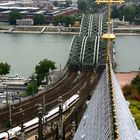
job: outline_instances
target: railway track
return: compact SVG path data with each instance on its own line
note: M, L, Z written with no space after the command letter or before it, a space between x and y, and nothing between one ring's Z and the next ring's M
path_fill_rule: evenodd
M65 136L64 134L65 140L69 140L72 139L73 135L73 132L71 130L73 129L72 122L76 122L76 129L83 115L83 113L84 113L87 106L86 102L88 99L91 93L94 89L97 83L98 83L98 78L99 80L100 75L96 75L93 73L84 73L84 79L82 83L81 83L79 95L80 96L80 100L78 102L74 107L72 113L67 113L67 112L71 112L69 110L63 115L66 116L68 114L70 114L69 115L65 121L64 122L64 130ZM50 136L52 140L55 140L57 136L56 137L57 133L57 128L54 129L50 132L52 133L47 134L46 139L50 139ZM76 89L74 89L79 91L79 88ZM85 84L85 80L86 82L88 84Z
M62 96L64 101L71 97L72 95L82 91L83 87L85 86L87 82L86 78L89 77L90 77L91 73L82 73L79 75L78 76L77 72L69 72L66 77L57 84L54 88L48 89L39 94L39 95L32 98L26 101L22 102L22 104L21 105L17 104L12 106L12 122L13 126L20 125L22 120L21 119L22 115L20 111L19 112L20 108L22 108L24 112L23 122L29 121L31 119L37 116L38 111L37 110L36 104L41 103L42 105L44 100L45 101L44 104L45 108L45 112L48 112L58 104L58 97L61 96ZM7 125L9 118L9 109L7 108L5 108L0 110L0 122L1 128L5 128L6 124Z
M51 105L52 106L54 106L54 103L52 101L56 99L60 96L62 95L71 88L73 80L77 77L77 72L69 72L66 77L59 82L54 88L43 90L39 95L35 96L30 99L26 101L23 101L20 106L20 104L16 104L11 106L12 108L12 121L13 125L19 125L21 122L21 112L19 112L20 108L22 108L24 112L24 119L23 121L25 122L33 118L37 115L37 110L35 105L39 103L43 103L43 96L45 96L45 104L52 102ZM0 109L0 128L5 128L9 119L9 109L7 106L6 108Z

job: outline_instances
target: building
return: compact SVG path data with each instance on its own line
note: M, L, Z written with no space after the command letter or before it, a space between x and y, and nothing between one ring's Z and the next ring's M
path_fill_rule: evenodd
M27 18L23 18L25 19L17 19L16 22L17 25L33 25L33 19Z

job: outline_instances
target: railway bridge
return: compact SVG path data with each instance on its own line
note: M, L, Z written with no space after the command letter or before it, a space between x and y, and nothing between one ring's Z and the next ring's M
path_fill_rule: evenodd
M22 124L36 117L38 112L36 108L36 104L40 103L43 107L43 115L49 112L59 104L58 98L61 96L64 102L75 94L79 96L80 100L72 107L68 110L57 115L50 120L42 123L43 127L47 127L51 126L45 135L45 139L69 139L80 140L140 140L140 134L136 126L134 119L130 113L128 105L123 96L122 92L114 74L112 66L113 66L112 48L106 48L107 42L102 39L102 35L107 32L107 19L105 15L100 13L95 14L83 15L79 35L74 36L70 48L70 53L69 58L66 65L65 71L66 71L62 78L55 85L40 92L33 97L25 101L22 101L21 104L12 105L12 114L13 115L9 116L9 108L8 106L0 110L0 129L4 128L8 123L14 127L18 125ZM30 129L31 134L36 133L35 128L39 127L38 126L38 122L37 124L32 124L28 129L33 126L33 129ZM57 130L60 125L56 125L58 121L59 122L63 123L63 127L61 127L61 131ZM11 130L13 135L17 135L11 129L5 131L9 133ZM26 138L30 136L25 127L26 133ZM73 130L72 122L75 122L75 129ZM75 135L72 133L77 129ZM110 40L110 45L113 45ZM22 111L18 111L21 109L22 107Z
M129 105L127 101L125 101L124 97L118 82L113 71L112 67L114 62L111 48L108 49L106 47L108 44L102 40L101 36L107 32L106 17L102 14L96 14L92 15L83 15L79 36L75 36L73 39L73 42L71 46L70 56L68 62L71 68L74 64L77 68L77 70L85 71L89 69L97 72L102 69L101 76L98 83L96 87L91 94L92 95L91 99L79 125L78 129L75 134L74 140L140 140L140 133L131 114L129 109ZM77 45L77 43L80 39L81 44ZM106 48L108 53L106 55Z

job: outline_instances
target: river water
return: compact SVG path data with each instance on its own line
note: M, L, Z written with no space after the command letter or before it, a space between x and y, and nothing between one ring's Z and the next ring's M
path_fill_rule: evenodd
M39 61L45 58L47 58L55 62L56 62L56 66L59 68L60 63L63 69L66 63L69 56L69 50L71 42L73 35L62 35L40 34L7 34L1 33L0 36L0 62L6 62L11 65L11 74L19 74L23 76L27 76L31 75L34 71L35 66L39 63ZM115 43L116 47L116 57L117 65L118 65L116 70L119 71L134 71L139 69L140 65L140 36L118 36Z
M34 72L35 67L39 62L39 61L45 59L43 58L48 58L48 59L53 61L56 62L56 66L59 68L60 63L63 69L64 66L69 56L69 49L71 41L73 37L72 35L58 35L38 34L5 34L1 33L0 36L0 62L6 62L11 65L11 74L18 74L26 77L30 75Z
M117 66L116 71L123 72L134 71L138 71L140 67L140 36L117 36L115 43L116 53L116 58Z

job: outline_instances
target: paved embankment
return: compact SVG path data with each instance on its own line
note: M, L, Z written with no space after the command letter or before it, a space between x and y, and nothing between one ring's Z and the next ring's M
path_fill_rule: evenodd
M135 72L121 72L115 73L117 79L121 87L123 87L123 86L131 84L131 80L132 81L134 77L135 77L140 73L137 71L133 71Z
M79 34L79 32L80 28L78 27L71 27L55 26L16 26L12 27L12 31L11 29L10 31L11 27L10 25L9 28L1 28L0 32L7 33L31 33L40 34L44 33L49 34L72 34L76 35L74 34Z

